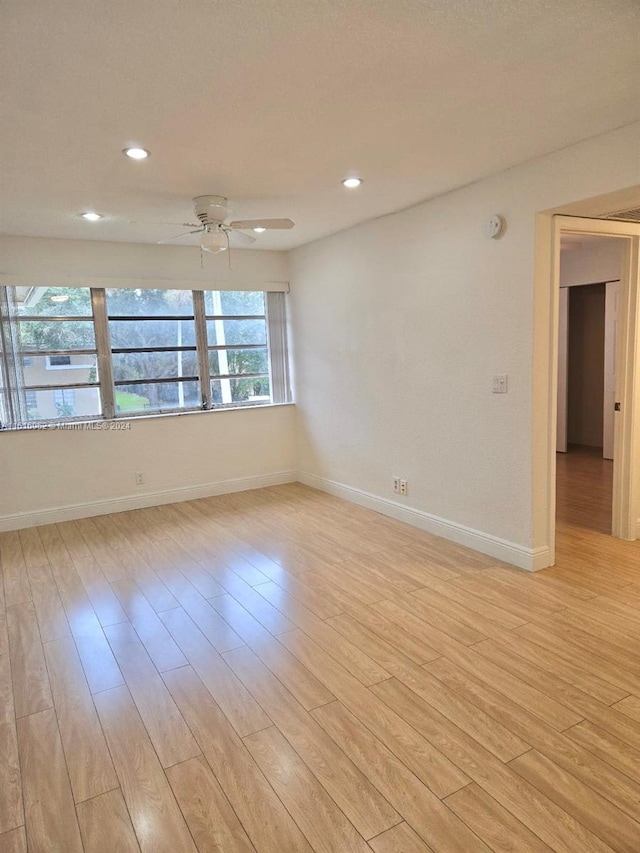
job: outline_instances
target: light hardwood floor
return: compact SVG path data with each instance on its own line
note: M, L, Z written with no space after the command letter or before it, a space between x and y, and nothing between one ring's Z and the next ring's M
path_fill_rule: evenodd
M602 458L602 449L575 445L569 447L569 452L557 454L557 522L560 527L566 529L584 529L599 533L610 534L611 526L613 479L613 461Z
M4 600L0 610L0 853L123 853L251 853L499 853L639 853L640 838L640 543L621 543L568 517L560 520L558 567L531 575L300 485L290 485L0 534Z

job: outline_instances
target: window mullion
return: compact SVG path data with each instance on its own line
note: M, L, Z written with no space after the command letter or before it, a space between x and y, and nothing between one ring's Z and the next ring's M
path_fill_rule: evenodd
M193 291L194 314L198 367L202 405L202 409L212 409L212 399L209 364L207 332L204 291Z
M104 419L113 419L115 415L115 393L111 355L109 326L106 308L106 298L104 289L91 288L91 297L98 364L102 412Z

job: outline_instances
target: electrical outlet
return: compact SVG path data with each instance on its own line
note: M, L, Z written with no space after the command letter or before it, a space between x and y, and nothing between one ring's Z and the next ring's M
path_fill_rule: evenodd
M397 494L401 493L400 492L400 478L398 477L393 477L393 492Z
M135 475L135 481L136 485L141 485L145 483L145 476L143 472L136 472Z
M407 480L401 478L400 483L400 494L406 496L408 493L408 489Z

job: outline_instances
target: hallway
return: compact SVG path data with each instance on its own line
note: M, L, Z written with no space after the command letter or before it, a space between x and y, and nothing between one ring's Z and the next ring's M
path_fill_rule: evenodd
M557 453L557 522L559 531L568 528L579 528L610 535L611 524L613 461L602 458L601 448L572 445L568 453Z

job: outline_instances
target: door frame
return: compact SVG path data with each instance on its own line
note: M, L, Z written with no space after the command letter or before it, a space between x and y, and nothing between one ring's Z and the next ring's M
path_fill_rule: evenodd
M605 282L605 336L604 369L603 416L603 459L613 460L615 456L615 418L614 403L616 399L617 385L615 379L618 362L617 342L618 338L618 307L620 296L621 284L619 280ZM615 323L611 323L611 317L615 315ZM613 381L609 380L613 377Z
M640 223L541 213L536 218L534 313L534 341L532 483L533 511L532 538L535 570L555 563L557 398L560 279L560 241L562 233L620 237L624 246L621 274L620 312L617 356L620 369L616 398L623 408L616 414L614 448L614 473L612 534L620 539L637 540L640 511L640 303L639 295Z
M569 311L570 287L559 287L558 345L558 356L557 431L556 448L557 452L567 453L568 444L568 423L569 351ZM564 345L561 350L560 344Z

